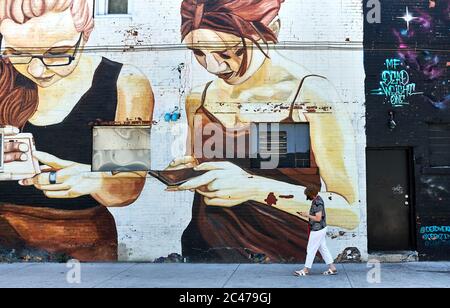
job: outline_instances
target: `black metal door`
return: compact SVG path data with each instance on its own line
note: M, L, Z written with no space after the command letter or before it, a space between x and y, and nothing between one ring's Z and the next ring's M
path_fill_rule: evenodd
M386 251L404 251L413 249L412 214L413 208L410 184L411 164L409 151L405 149L369 149L367 152L367 177L368 211L367 215L369 252Z

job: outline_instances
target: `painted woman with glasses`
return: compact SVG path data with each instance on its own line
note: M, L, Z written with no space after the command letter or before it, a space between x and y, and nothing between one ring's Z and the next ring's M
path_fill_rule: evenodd
M33 135L37 150L35 157L41 164L41 173L35 177L18 182L0 182L0 248L23 249L35 249L51 254L62 254L85 261L92 260L117 260L117 233L114 220L106 207L127 206L137 199L145 185L145 174L133 173L122 173L115 175L108 173L91 173L92 147L92 129L89 124L99 119L106 121L124 121L128 119L140 118L150 122L153 109L153 95L150 83L144 75L135 68L106 59L83 54L84 48L94 28L93 9L93 0L24 0L17 6L18 1L3 1L0 8L0 32L2 36L2 59L0 63L0 125L7 125ZM33 159L23 154L28 150L22 143L5 146L5 163Z
M18 51L11 47L7 48L3 53L2 57L10 60L11 64L16 65L29 65L35 59L39 59L45 67L59 67L70 66L72 62L76 60L76 56L83 38L83 34L80 34L79 39L74 47L71 46L63 48L59 47L53 48L48 49L43 55L36 55L32 53L34 49L30 49L30 53L26 52L22 52ZM73 50L73 55L68 53Z

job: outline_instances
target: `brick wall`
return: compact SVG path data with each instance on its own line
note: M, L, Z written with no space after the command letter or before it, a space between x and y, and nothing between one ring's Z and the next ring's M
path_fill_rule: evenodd
M431 149L429 145L428 130L430 123L450 123L450 106L448 102L449 89L448 78L448 64L449 36L448 32L449 16L448 1L422 1L402 0L398 1L382 1L382 15L381 24L365 24L365 56L367 107L367 138L369 147L410 147L414 154L414 174L412 175L416 194L415 209L417 249L421 259L448 259L449 253L448 231L434 232L436 236L429 238L424 228L431 226L448 226L450 214L450 174L447 168L431 168L430 159ZM393 104L385 97L372 95L371 91L379 86L380 78L386 59L399 59L410 76L410 83L416 83L416 92L424 93L406 97L402 106L396 106L395 99ZM389 111L394 112L398 127L394 130L390 130L387 124ZM405 20L398 18L406 15L406 6L414 19L410 22L410 32L404 30L408 28ZM444 155L448 155L448 149L444 147Z

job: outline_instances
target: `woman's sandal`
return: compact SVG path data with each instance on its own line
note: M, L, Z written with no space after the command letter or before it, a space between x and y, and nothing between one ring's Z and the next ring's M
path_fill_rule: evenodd
M296 271L295 270L294 275L298 277L305 276L309 276L310 274L311 273L304 271L306 270L299 270L301 271Z
M337 269L336 271L334 271L330 269L327 270L327 271L322 274L326 276L330 276L337 275L338 273Z

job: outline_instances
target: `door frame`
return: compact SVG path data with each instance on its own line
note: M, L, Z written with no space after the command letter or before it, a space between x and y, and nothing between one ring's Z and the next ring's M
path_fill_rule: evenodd
M409 229L411 248L412 251L417 251L417 230L416 207L416 183L415 176L416 178L415 161L414 148L405 146L383 146L379 147L366 147L366 185L367 191L369 187L368 170L368 152L370 151L401 150L406 152L407 158L407 171L408 169L407 181L409 186L410 194L409 202L410 212L410 227ZM369 200L367 195L367 214L368 212L369 204ZM367 234L369 234L369 227L367 223ZM370 249L368 248L369 253L371 253ZM379 251L372 251L375 252L381 252Z

